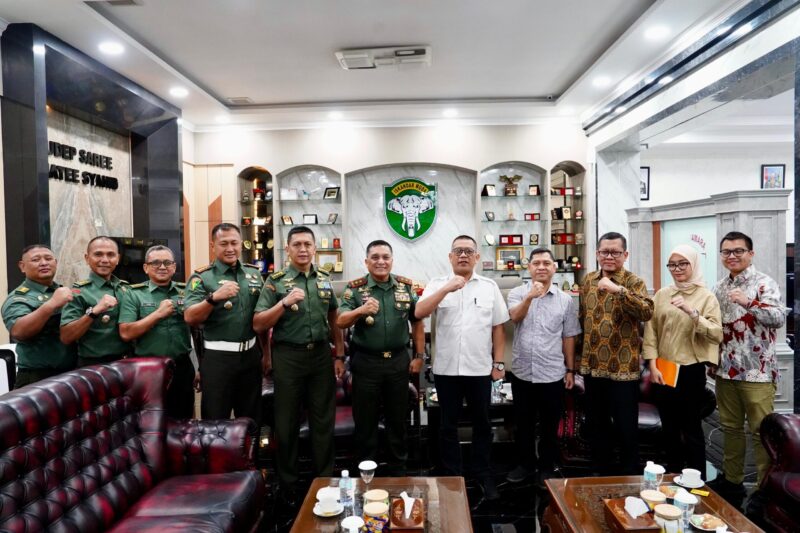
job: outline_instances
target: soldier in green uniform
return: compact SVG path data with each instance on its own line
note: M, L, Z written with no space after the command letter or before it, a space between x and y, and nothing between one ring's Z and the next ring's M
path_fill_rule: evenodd
M175 360L175 370L165 398L166 411L169 416L177 419L194 418L194 390L195 370L189 354L191 350L191 338L190 331L183 318L185 291L185 284L172 281L176 268L173 253L167 246L158 245L149 248L145 255L144 270L150 281L129 286L129 290L124 295L120 305L119 324L120 334L124 341L134 342L134 352L136 356L164 356Z
M312 263L315 256L315 236L309 227L298 226L291 229L287 236L286 252L290 262L289 267L268 277L260 296L253 322L256 331L264 332L272 328L272 364L274 383L275 432L277 440L277 469L284 499L291 504L296 497L295 491L298 478L298 440L301 406L306 404L308 411L314 469L319 476L332 476L334 461L335 378L344 374L343 342L341 332L335 325L338 304L327 272L314 267ZM330 341L332 336L335 348L335 358L331 357Z
M250 417L260 425L261 397L263 371L261 349L253 325L253 314L263 283L258 266L241 263L242 237L237 225L222 223L215 226L211 233L215 262L194 271L187 282L184 319L191 327L203 327L204 349L200 364L200 381L202 389L201 414L202 419L230 419L232 409L235 417Z
M69 288L63 287L53 281L57 270L57 261L51 249L45 245L35 244L24 248L18 265L25 278L24 282L10 293L2 307L2 316L6 327L10 333L12 341L17 343L16 350L18 360L15 389L75 368L76 354L74 347L62 344L59 339L59 327L61 310L73 297Z
M99 235L88 242L85 259L91 270L89 278L72 284L73 299L63 308L61 318L60 337L62 342L66 344L78 343L78 366L83 366L110 362L124 358L132 351L130 345L119 336L118 328L119 300L128 289L127 281L121 280L112 274L119 261L119 253L117 243L109 237Z
M424 322L415 318L414 313L417 298L410 279L392 274L393 252L391 245L384 240L376 240L367 245L365 262L369 275L349 282L343 296L337 326L344 329L353 326L351 361L351 370L353 377L353 412L359 460L377 459L379 413L382 404L385 419L388 460L387 476L405 476L407 453L406 431L409 373L419 373L424 360ZM415 355L409 359L409 322Z

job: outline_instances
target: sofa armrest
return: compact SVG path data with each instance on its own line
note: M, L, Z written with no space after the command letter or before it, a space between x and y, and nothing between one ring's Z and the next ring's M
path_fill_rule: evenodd
M231 420L179 420L167 419L167 447L168 469L172 475L212 474L254 469L254 453L257 430L255 422L249 418L238 418Z
M771 460L771 468L786 472L800 473L800 415L771 413L761 423L760 431L762 442Z

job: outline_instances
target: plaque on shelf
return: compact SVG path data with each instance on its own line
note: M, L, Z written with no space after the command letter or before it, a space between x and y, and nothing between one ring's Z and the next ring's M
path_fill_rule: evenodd
M242 245L245 250L251 250L253 247L253 243L249 240L243 240Z
M505 183L504 190L504 196L517 196L518 183L523 177L519 175L515 175L510 177L506 175L501 175L499 178L500 181Z
M295 188L281 188L281 200L298 200L297 189Z
M495 245L496 241L494 236L490 234L486 234L484 237L485 242L489 245Z
M259 201L263 200L264 198L265 190L260 188L254 188L252 189L254 200Z
M242 217L241 221L241 225L244 226L248 226L252 225L252 217Z
M493 184L486 184L483 188L481 194L481 196L488 196L492 197L496 196L496 186Z
M281 218L284 225L293 225L293 220L291 216L287 215L283 215Z
M575 240L575 234L571 233L560 232L552 233L552 244L564 245L569 244L576 244Z
M496 259L499 265L503 265L507 268L510 263L513 266L507 270L515 270L517 266L521 266L521 261L524 256L524 246L506 246L496 248Z
M575 218L576 220L580 220L583 219L583 211L581 210L577 210L575 213Z
M340 238L333 238L333 247L334 249L338 249L341 248L341 243Z
M571 291L575 292L579 292L580 288L577 282L574 282L571 287Z
M535 185L529 185L529 193L527 193L531 196L538 196L541 194L539 185L533 184Z
M329 247L329 242L328 238L321 238L320 241L320 247L324 249Z
M575 194L575 189L572 187L565 187L563 193L566 196L574 196Z
M324 194L323 198L326 199L338 199L339 195L340 187L327 187L324 192Z
M566 292L570 290L570 285L568 281L566 280L565 279L561 287L562 291Z
M540 213L525 213L524 216L524 220L529 221L535 221L540 220Z
M272 223L272 219L273 219L272 215L267 215L265 218L265 225L271 225Z
M273 193L271 189L268 189L265 194L265 200L272 200L273 196Z
M269 239L267 242L267 247L268 249L272 249L274 246L274 241L273 239Z
M522 267L527 267L529 263L529 261L527 257L523 256L521 262Z
M249 202L250 200L250 193L248 190L244 190L241 195L241 201L244 202Z
M270 263L268 266L268 272L274 272L274 263Z
M256 242L258 243L255 243L255 247L257 250L261 250L264 248L264 244L260 242Z
M309 225L313 225L318 223L318 219L316 214L303 214L303 224Z
M539 243L539 234L531 233L529 239L529 244L532 245L538 245Z
M577 196L581 196L582 194L582 188L580 187L574 187L574 195Z
M571 219L572 217L571 209L569 206L565 206L561 208L561 210L563 219Z
M501 234L499 237L499 245L522 245L523 238L522 234Z
M254 226L265 226L266 224L266 218L256 217L254 217L252 222Z
M516 220L516 218L513 209L509 208L508 213L507 220L512 221Z
M482 269L485 271L493 271L494 269L494 262L492 261L483 261L482 264Z
M330 213L328 217L328 224L335 224L338 217L338 213Z
M575 236L575 244L581 245L585 244L585 240L584 233L576 233Z
M494 212L490 211L486 211L485 214L487 221L493 221L495 220L495 216Z
M554 220L562 220L563 218L563 213L562 208L555 208L551 209L551 219Z
M333 272L339 273L343 272L343 262L341 261L337 261L335 264Z

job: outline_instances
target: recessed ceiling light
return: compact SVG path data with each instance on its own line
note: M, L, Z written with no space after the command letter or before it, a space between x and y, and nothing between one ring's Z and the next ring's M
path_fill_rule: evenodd
M339 111L332 111L328 113L328 118L332 120L341 120L343 117L343 113Z
M673 81L673 77L669 76L665 76L661 78L660 78L658 82L658 84L663 86L664 85L671 83Z
M615 108L614 112L618 114L625 112L628 109L624 106L619 106Z
M170 95L177 98L182 98L186 97L189 93L187 89L183 87L181 87L175 86L177 87L172 87L169 91Z
M647 29L644 34L645 38L652 41L661 40L665 38L670 34L670 30L667 26L661 25L656 25L658 26L653 26Z
M215 119L216 122L220 124L226 124L230 122L230 118L226 115L218 115Z
M592 82L593 86L600 88L607 87L611 82L610 78L606 76L599 76L595 78L594 78Z
M124 47L118 42L108 41L101 43L98 47L101 52L108 55L121 55L124 51Z
M32 47L34 54L39 55L45 55L46 51L44 45L38 44Z
M453 108L448 108L443 110L442 115L443 117L448 118L454 118L458 116L458 110Z

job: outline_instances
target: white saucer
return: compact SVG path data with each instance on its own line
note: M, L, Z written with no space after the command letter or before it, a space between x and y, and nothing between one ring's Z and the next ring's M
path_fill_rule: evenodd
M673 480L674 483L685 488L694 489L700 488L704 486L705 482L701 479L697 484L693 484L683 483L681 475L677 475Z
M319 503L316 503L313 509L314 514L318 516L326 518L329 517L333 517L338 515L342 513L344 509L344 507L341 503L337 506L335 511L330 513L323 513L319 508Z

